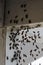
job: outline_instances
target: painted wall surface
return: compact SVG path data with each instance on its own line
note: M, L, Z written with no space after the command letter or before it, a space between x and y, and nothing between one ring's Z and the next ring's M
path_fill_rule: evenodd
M27 23L26 24L28 23L29 25L32 21L32 23L39 22L43 22L43 0L6 0L6 15L5 13L6 17L5 19L6 19L5 23L7 24L5 25L12 25L13 24L15 25L18 24L16 25L21 24ZM16 16L17 16L17 17L16 18ZM31 21L30 22L30 20L31 20Z
M0 26L1 28L3 24L3 20L4 12L4 0L0 0Z
M43 65L43 57L40 58L35 61L28 64L29 65Z
M2 28L0 28L0 65L5 65L5 44L4 44L4 40L6 39L3 37L6 35L3 36L3 33L4 32ZM3 31L3 32L2 31Z
M13 30L13 29L8 27L6 37L6 64L4 65L27 65L32 62L36 60L37 63L37 59L41 58L42 56L43 58L43 27L37 28L32 29L26 28L23 30L24 29L20 30ZM42 61L39 62L40 64L41 62ZM31 64L34 65L34 64L35 63ZM41 64L41 65L42 65L43 64Z

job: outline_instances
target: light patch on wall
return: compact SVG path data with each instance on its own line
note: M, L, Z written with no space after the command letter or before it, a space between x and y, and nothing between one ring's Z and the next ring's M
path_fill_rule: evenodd
M19 30L20 29L16 30L15 30L11 28L11 30L9 27L9 31L7 28L6 41L6 65L29 65L27 64L35 60L36 60L41 57L43 56L43 29L41 26L40 28L36 28L32 29L27 28Z
M43 57L42 57L38 59L37 60L32 62L29 64L27 65L43 65Z

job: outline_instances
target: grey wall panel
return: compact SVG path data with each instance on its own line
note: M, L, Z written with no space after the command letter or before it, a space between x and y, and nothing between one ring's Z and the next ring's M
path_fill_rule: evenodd
M4 0L0 0L0 26L1 28L3 24L3 20L4 12Z
M14 23L15 17L17 15L19 17L17 19L18 20L18 23L17 24L24 24L24 23L29 23L30 22L30 19L32 21L32 24L34 22L35 23L35 22L41 22L42 21L43 22L43 0L6 0L6 22L5 23L6 23L6 25L9 25L11 21L11 24L16 24L16 23ZM27 18L25 17L26 14L29 16ZM23 21L21 21L21 18L23 18ZM25 9L25 12L24 12ZM9 12L9 15L8 12ZM25 4L27 4L25 5ZM22 8L21 8L22 7ZM10 11L10 12L9 12ZM17 21L16 22L17 22ZM9 23L9 24L8 23Z

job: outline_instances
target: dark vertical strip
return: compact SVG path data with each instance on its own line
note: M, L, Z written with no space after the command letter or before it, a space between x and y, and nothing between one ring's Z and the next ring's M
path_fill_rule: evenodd
M4 0L4 9L3 20L3 26L5 26L5 18L6 6L6 0Z

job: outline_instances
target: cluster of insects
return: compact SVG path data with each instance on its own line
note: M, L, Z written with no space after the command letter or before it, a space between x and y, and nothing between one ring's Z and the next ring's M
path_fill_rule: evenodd
M40 31L35 31L35 30L33 30L31 31L31 29L29 29L29 27L26 27L24 29L22 29L22 26L21 29L17 29L16 31L12 27L11 30L10 29L9 40L10 40L10 43L9 43L9 49L11 51L13 49L14 52L13 52L12 56L13 55L12 58L10 60L13 63L16 60L17 61L16 65L19 65L20 62L20 65L23 65L22 63L26 63L26 60L28 58L29 59L28 55L29 56L32 57L33 59L36 60L38 56L40 55L41 51L43 51L43 48L40 49L40 47L38 46L38 44L36 44L37 43L37 39L39 39L40 40L41 39L41 36L40 36ZM29 47L30 44L30 47L31 47L31 44L34 47L33 49L32 48L30 49L28 48L29 49L29 55L27 53L25 53L25 49L22 49L26 47L27 50L27 46L26 45L28 45L28 47ZM9 56L7 56L7 60L9 60ZM22 63L21 63L21 60L22 60ZM26 52L28 52L28 50ZM30 65L31 65L31 62ZM33 32L31 33L31 32ZM36 53L34 54L34 53ZM22 56L24 56L22 57ZM31 34L32 34L32 35ZM24 51L24 52L23 51Z
M33 60L36 60L38 57L40 55L41 51L43 51L43 47L41 48L39 46L37 41L37 38L39 40L41 39L41 36L40 36L40 31L38 30L38 31L34 30L31 31L31 28L28 26L24 28L24 26L21 26L20 29L14 30L14 28L11 28L10 33L8 33L9 35L8 35L8 38L9 40L7 44L8 44L8 47L10 51L9 51L9 54L7 55L7 60L8 62L10 61L12 63L16 60L16 65L19 65L20 64L20 65L25 65L28 64L27 61L29 62L29 61L32 58ZM25 22L26 19L26 24L28 22L28 23L32 23L31 19L29 19L28 9L27 9L27 4L25 2L20 4L20 9L24 11L22 11L24 13L23 16L20 15L20 18L19 18L19 15L17 14L14 16L14 19L10 19L10 24L12 24L12 21L14 24L18 24L20 22L21 25L21 21L22 23ZM36 25L35 28L42 26L40 24ZM10 15L11 12L10 12L10 10L8 10L8 15ZM9 58L9 55L10 55L11 58ZM30 63L30 65L33 65ZM11 17L13 17L12 15ZM8 49L6 51L8 52L8 51L7 51ZM13 53L11 51L13 51ZM12 56L10 54L12 54ZM41 65L40 63L39 65ZM10 60L8 61L8 60ZM26 60L28 60L26 61ZM32 0L31 0L32 1ZM33 29L33 28L32 28ZM8 31L9 32L9 31ZM28 50L27 50L28 49ZM26 50L26 51L25 50ZM35 54L34 54L35 53ZM30 58L29 58L30 57ZM29 60L28 59L29 59ZM24 63L24 64L23 64ZM25 63L26 63L26 64Z
M26 20L24 19L28 20L28 23L31 23L31 19L29 19L28 11L27 8L27 4L25 3L20 5L20 9L22 9L25 15L23 17L22 15L19 21L19 16L20 15L16 14L13 20L11 17L10 22L10 24L15 23L13 24L18 24L20 20L21 24L22 23ZM10 15L10 10L8 10L8 15Z

